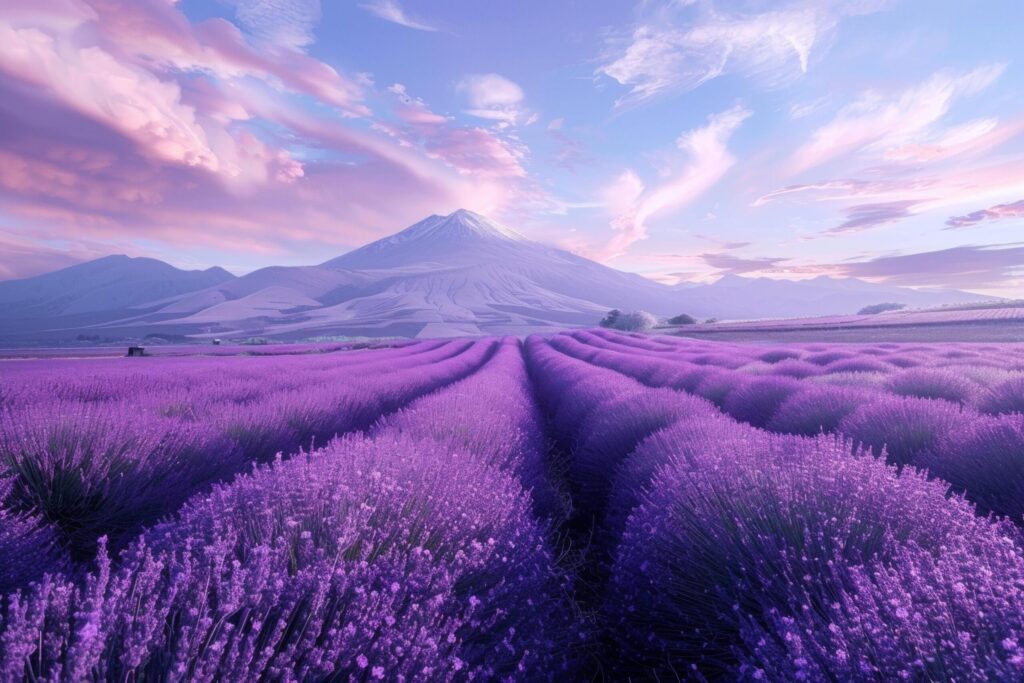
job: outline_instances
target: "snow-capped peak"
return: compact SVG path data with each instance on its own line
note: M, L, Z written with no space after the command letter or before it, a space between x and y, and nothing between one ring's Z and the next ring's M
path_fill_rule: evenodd
M467 209L459 209L446 216L431 216L394 236L419 239L430 236L436 237L445 236L459 237L464 236L472 236L493 238L498 237L518 241L529 241L523 235L509 228Z

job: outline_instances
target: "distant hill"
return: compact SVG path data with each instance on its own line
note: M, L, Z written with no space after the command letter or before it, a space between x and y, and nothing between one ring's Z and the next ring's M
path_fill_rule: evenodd
M849 313L884 300L920 307L992 299L954 290L924 292L848 279L821 277L803 282L727 276L710 285L668 286L600 264L564 250L538 243L473 212L460 210L446 216L432 216L404 230L316 266L265 268L238 278L219 268L187 272L153 259L112 256L25 280L0 282L0 342L66 341L81 333L113 337L155 334L191 335L199 338L255 336L291 339L333 335L366 336L442 336L468 334L516 334L595 324L609 308L642 309L664 316L686 313L702 318L736 319L807 316Z

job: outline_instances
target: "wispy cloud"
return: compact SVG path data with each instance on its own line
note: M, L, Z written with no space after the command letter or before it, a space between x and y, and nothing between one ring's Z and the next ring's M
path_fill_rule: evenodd
M746 258L724 253L706 253L699 255L702 261L709 266L725 273L736 274L744 274L762 271L773 268L789 259L781 257L768 257Z
M293 49L302 49L315 41L314 30L321 17L321 0L225 0L235 7L235 14L238 21L252 38L260 43Z
M982 289L996 289L1012 285L1024 274L1024 247L1019 244L997 244L980 246L970 245L927 252L883 256L867 260L836 265L835 270L840 274L852 277L865 278L897 285L918 286L940 286Z
M408 28L423 31L433 32L438 30L436 27L410 18L396 0L374 0L360 5L363 9L386 21Z
M913 215L912 209L923 202L916 200L899 200L889 202L866 204L859 204L848 207L844 210L848 218L844 222L828 231L829 234L836 234L858 232L901 220Z
M601 260L607 260L622 254L630 245L647 237L649 220L656 216L675 210L691 202L717 183L736 162L727 146L730 137L751 114L747 109L737 106L708 118L706 125L684 133L676 140L676 147L686 155L686 163L666 180L648 189L633 170L624 171L604 192L605 204L610 213L616 216L611 225L615 235L601 248L589 250L592 256Z
M596 71L596 75L609 77L630 90L616 102L619 108L641 103L664 94L689 90L725 74L746 74L764 85L779 85L808 72L812 50L820 46L844 16L875 11L883 5L879 2L814 3L810 2L791 3L773 11L758 13L733 13L719 11L713 3L684 2L659 6L636 26L625 40L619 38L610 45L604 62Z
M1006 212L1006 218L1012 217L1016 203L1004 203L1007 198L1024 194L1024 173L1019 159L1013 158L1002 163L982 165L967 165L938 169L926 175L891 174L872 179L854 178L826 180L820 182L788 186L761 196L751 206L758 207L774 202L787 200L802 203L838 203L845 218L840 224L822 232L831 235L859 231L895 223L917 215L935 216L936 225L941 224L949 215L950 210L967 205L1004 201L993 207L991 216L983 211L949 219L946 224L951 228L971 225L982 220L995 219L1000 212ZM872 169L876 175L881 175L879 169Z
M468 75L456 84L456 89L465 96L469 106L465 113L480 118L511 124L515 124L523 114L522 105L525 96L521 87L510 79L495 73Z
M951 217L946 221L947 229L957 229L971 227L987 221L995 221L1005 219L1024 219L1024 200L996 205L986 209L975 211L965 215Z
M956 99L978 93L996 81L1004 70L1004 65L987 65L964 73L938 72L924 82L891 97L875 92L864 93L859 99L843 108L833 120L815 130L808 141L794 153L789 165L789 173L797 174L844 155L870 149L878 150L883 157L888 149L891 158L909 156L918 137L928 132L930 127L945 116ZM953 137L965 138L964 131L959 131ZM966 137L979 135L975 128Z

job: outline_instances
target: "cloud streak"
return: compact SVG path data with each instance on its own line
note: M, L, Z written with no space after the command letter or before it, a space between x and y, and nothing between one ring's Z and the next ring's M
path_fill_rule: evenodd
M956 99L981 92L997 80L1004 70L1004 65L988 65L963 73L938 72L924 82L893 97L886 97L876 92L868 92L841 110L832 121L816 129L808 141L795 152L789 164L790 174L798 174L845 155L871 149L879 149L891 159L905 158L909 161L926 154L927 149L913 144L920 135L945 116ZM971 138L990 131L979 132L975 130L954 131L950 140L938 143L938 156L952 145L970 144Z
M430 32L438 31L436 27L410 18L396 0L373 0L375 1L361 4L360 7L381 19L411 29Z
M975 211L965 215L951 217L946 221L947 229L956 229L972 227L984 222L1006 219L1024 219L1024 199L1015 202L996 205L986 209Z
M927 252L878 257L869 260L840 264L835 267L838 273L848 276L883 281L893 285L958 287L972 289L996 289L1016 283L1024 272L1024 246L1017 244L998 244L979 246L969 245Z
M820 46L844 16L876 11L883 4L876 2L816 3L791 3L773 11L758 13L733 13L719 11L713 4L685 2L662 7L636 25L628 38L611 45L603 63L594 74L609 78L630 90L615 103L618 108L633 106L669 93L691 90L725 74L743 74L769 86L790 81L808 72L812 51Z
M699 255L702 261L709 266L725 273L741 275L773 268L790 259L778 257L768 257L746 258L724 253L706 253Z
M652 218L677 210L695 199L717 183L736 162L727 146L732 135L751 114L747 109L737 106L708 118L706 125L684 133L676 141L676 147L686 155L686 164L666 180L648 189L633 170L624 171L605 191L603 199L608 210L616 216L611 223L615 236L600 248L589 252L600 260L608 260L622 254L629 246L648 237L648 223Z

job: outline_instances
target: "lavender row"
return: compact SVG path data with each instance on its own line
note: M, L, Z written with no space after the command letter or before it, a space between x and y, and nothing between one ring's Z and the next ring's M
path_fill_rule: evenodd
M917 395L894 394L868 384L819 384L830 375L798 380L788 376L752 375L740 369L713 368L651 355L611 350L606 337L577 333L570 337L558 336L551 342L562 351L637 379L652 387L670 387L710 399L737 420L775 432L805 435L839 432L899 465L912 464L946 480L978 505L981 512L1008 516L1020 525L1024 522L1024 418L1015 395L1024 396L1024 379L1010 379L990 390L980 405L1002 413L988 416L962 401L952 400L965 395L977 383L950 370L915 368L896 375L892 384L908 392L912 387Z
M549 460L550 450L539 409L535 400L518 339L505 338L487 364L469 377L413 402L403 409L381 418L371 431L373 435L387 434L429 440L449 452L471 454L485 464L512 473L533 498L539 518L557 521L566 517L568 505L556 464Z
M505 340L477 374L420 399L375 426L370 437L344 437L317 451L266 466L188 502L176 519L156 526L125 551L117 568L105 560L81 585L51 577L24 594L12 597L1 627L0 678L167 678L171 680L254 679L422 680L561 679L571 673L572 642L578 639L575 613L567 597L570 586L548 547L545 526L533 517L526 480L536 496L544 476L539 471L542 450L534 434L520 433L535 426L538 412L526 391L522 359L515 340ZM449 408L465 419L455 435L435 424L439 412ZM471 402L486 385L490 403Z
M604 538L615 546L602 605L604 667L620 678L740 678L782 680L874 680L891 676L930 680L983 680L1020 678L1024 663L1017 650L1024 631L1024 559L1019 532L1010 524L979 517L966 500L947 497L947 486L907 466L902 472L839 438L774 435L733 420L707 407L680 411L675 420L630 446L656 423L668 398L662 389L644 388L560 353L538 338L529 343L531 367L552 378L548 390L566 393L547 402L563 435L585 435L603 413L632 434L610 447L603 462L605 487L610 487L603 513ZM573 458L588 456L587 442L578 440ZM885 626L888 622L901 624L896 638ZM607 387L607 401L599 398L600 386Z
M472 373L495 350L495 342L456 342L413 355L357 366L342 365L333 370L318 364L317 380L299 388L264 389L281 379L284 384L307 369L281 366L272 374L269 367L244 382L233 383L238 401L212 387L209 396L199 389L181 403L168 404L158 386L151 394L121 395L115 400L91 401L56 400L49 404L6 407L0 413L0 459L4 476L13 480L3 507L32 514L54 531L75 560L91 558L97 538L106 534L114 547L120 547L144 526L173 511L195 492L247 469L254 462L269 462L277 452L289 453L339 434L368 427L381 415L398 409L413 399ZM169 385L178 382L167 368ZM300 363L292 358L278 363Z

